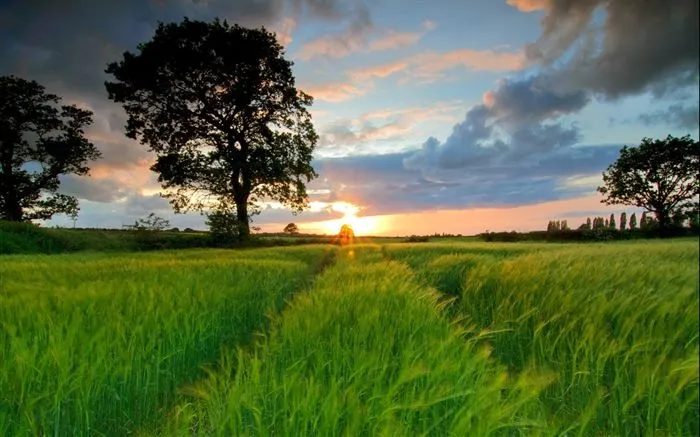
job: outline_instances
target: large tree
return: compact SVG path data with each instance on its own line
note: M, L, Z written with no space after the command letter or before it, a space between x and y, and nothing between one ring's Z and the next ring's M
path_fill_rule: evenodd
M700 145L688 136L678 138L669 135L665 140L658 140L644 138L638 147L625 146L621 149L619 158L603 174L604 185L596 189L604 196L601 202L611 205L619 204L640 207L654 214L660 228L668 228L671 224L671 216L676 210L689 208L700 193L698 177Z
M176 212L215 209L217 204L234 203L239 227L239 239L246 239L250 234L249 217L262 200L276 200L299 212L307 206L308 200L305 184L317 176L311 165L312 154L318 139L308 109L313 98L297 89L291 67L274 35L263 28L249 29L216 20L211 23L186 19L182 23L159 24L153 39L138 46L138 53L125 53L122 61L109 64L106 71L117 80L106 84L109 98L122 104L128 116L126 131L128 137L138 139L156 153L157 159L151 169L159 174L159 180Z
M92 113L72 105L59 106L60 97L46 92L44 87L38 83L13 76L2 76L0 80L0 218L12 221L25 221L37 219L49 219L56 213L75 214L78 210L77 198L56 192L60 185L59 176L65 174L87 175L89 171L88 161L100 158L100 153L93 144L84 137L84 127L92 123Z

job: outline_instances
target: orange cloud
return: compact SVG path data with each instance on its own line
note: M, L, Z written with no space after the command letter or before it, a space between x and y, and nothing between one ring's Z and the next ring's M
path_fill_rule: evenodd
M524 65L524 56L522 52L506 52L490 50L483 50L462 49L442 53L436 52L424 52L413 57L410 62L413 67L412 75L422 78L429 79L437 79L441 77L443 72L452 68L459 67L463 67L467 69L479 71L508 71L521 69Z
M523 12L533 12L539 10L543 10L547 8L548 4L548 0L507 0L507 4L514 7Z
M401 71L405 70L410 64L406 61L398 61L392 63L384 64L368 68L355 70L348 72L348 76L354 80L361 80L375 77L382 78L387 77Z
M305 43L297 54L300 59L307 60L317 57L338 58L344 57L357 52L371 52L391 50L412 45L416 43L427 33L436 28L436 23L426 19L422 24L422 30L417 32L405 32L388 29L384 31L375 39L371 39L371 35L379 33L370 28L350 29L344 34L327 34Z
M295 19L291 17L284 17L284 18L271 26L271 31L275 33L278 41L282 46L286 47L293 41L292 35L297 25L297 23Z
M333 82L335 83L314 84L303 87L304 91L315 99L330 102L342 102L363 95L367 92L367 88L361 88L350 83L344 82Z
M398 73L405 72L407 76L429 81L434 81L444 77L444 72L453 68L462 67L466 69L478 71L492 71L496 72L518 70L524 67L525 63L523 52L510 52L490 50L483 50L461 49L445 52L428 51L393 62L350 71L346 75L355 80L361 80L375 77L384 78Z
M412 45L422 38L424 32L401 32L390 30L383 37L370 42L368 49L370 51L384 51Z

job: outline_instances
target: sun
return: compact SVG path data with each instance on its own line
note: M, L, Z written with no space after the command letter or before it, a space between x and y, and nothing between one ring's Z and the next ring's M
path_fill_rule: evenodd
M359 217L354 213L345 213L342 219L329 220L324 223L324 227L327 233L332 234L337 234L342 226L342 225L346 224L351 226L356 236L371 236L379 233L383 231L383 225L380 217L372 216Z

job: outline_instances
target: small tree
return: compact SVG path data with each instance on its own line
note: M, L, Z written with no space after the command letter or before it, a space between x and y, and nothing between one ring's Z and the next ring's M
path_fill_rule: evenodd
M210 236L217 241L228 244L238 239L239 226L236 214L231 208L221 207L207 214L207 217L205 223L209 228Z
M586 223L586 229L591 230L592 228L592 222L590 217L588 217Z
M620 216L620 230L622 231L626 230L627 222L627 217L626 212L622 212Z
M58 106L60 100L58 96L46 93L44 87L35 81L29 81L13 76L2 76L0 80L0 218L11 221L49 220L54 214L62 213L71 214L78 211L78 203L75 197L57 193L60 186L59 176L66 174L85 175L89 173L88 161L98 159L101 155L94 145L84 137L84 128L92 123L92 113L72 105Z
M75 208L75 209L69 212L68 215L71 220L72 220L73 224L73 228L75 229L77 220L78 218L79 209L77 208Z
M288 223L283 230L284 233L292 235L298 234L299 231L297 225L293 223Z
M664 228L671 226L671 215L676 208L688 209L691 200L700 195L699 171L700 143L691 139L689 135L681 138L676 138L669 135L665 140L655 140L644 138L638 147L623 147L620 151L620 157L603 174L604 185L596 189L604 196L601 202L611 205L621 204L639 207L655 214L659 227Z
M341 227L338 237L339 237L341 244L348 244L353 242L355 236L354 232L352 228L349 224L343 224Z
M636 230L637 228L637 220L636 213L632 213L631 217L630 215L629 226L630 230Z
M566 231L564 230L569 230L569 228L567 220L563 220L562 222L561 220L561 225L560 230Z
M616 230L616 224L615 217L613 213L611 213L609 220L609 228L614 230L615 228Z
M150 213L146 218L138 219L134 226L136 230L154 231L158 232L163 231L170 227L170 223L168 220L155 215L155 213Z

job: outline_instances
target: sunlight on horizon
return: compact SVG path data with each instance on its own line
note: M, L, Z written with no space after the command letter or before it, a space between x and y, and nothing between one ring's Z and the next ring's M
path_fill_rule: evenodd
M386 226L386 220L381 216L369 216L359 217L352 213L346 213L343 218L324 221L319 223L326 233L331 234L337 234L343 225L347 224L351 226L356 236L370 236L387 231Z

